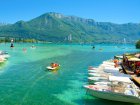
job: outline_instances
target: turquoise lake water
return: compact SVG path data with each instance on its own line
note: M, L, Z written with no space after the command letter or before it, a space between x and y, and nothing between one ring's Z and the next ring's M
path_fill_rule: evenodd
M0 50L4 50L8 51L11 56L5 64L0 65L0 105L122 105L126 104L126 103L104 100L92 97L86 94L86 90L83 87L83 85L87 84L87 75L88 77L87 70L88 66L97 66L105 60L112 59L114 55L117 55L125 53L136 52L140 51L140 50L136 50L134 45L127 45L119 44L115 45L109 44L99 44L95 45L96 49L92 49L92 46L70 45L36 44L37 48L35 49L31 49L32 44L15 44L15 48L11 49L10 44L0 44ZM50 72L45 68L52 62L58 62L61 66L60 70L54 72ZM22 48L26 48L27 50L25 53ZM127 105L133 105L128 102Z

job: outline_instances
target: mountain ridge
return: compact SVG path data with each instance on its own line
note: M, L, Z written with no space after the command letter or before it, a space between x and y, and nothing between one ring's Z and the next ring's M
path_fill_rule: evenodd
M119 24L108 22L97 22L93 19L87 19L75 16L66 16L62 14L53 12L48 12L50 13L46 13L28 21L19 21L13 24L8 25L0 26L0 37L14 37L27 38L31 38L39 40L42 40L54 42L69 42L68 37L71 33L72 37L71 43L72 42L119 42L123 41L124 37L128 42L134 42L139 39L140 39L140 24L138 23L133 23Z

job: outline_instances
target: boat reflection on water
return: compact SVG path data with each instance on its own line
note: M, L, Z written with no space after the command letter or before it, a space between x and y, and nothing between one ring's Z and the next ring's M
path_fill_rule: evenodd
M4 69L6 66L8 62L6 61L2 62L0 62L0 73L4 71Z

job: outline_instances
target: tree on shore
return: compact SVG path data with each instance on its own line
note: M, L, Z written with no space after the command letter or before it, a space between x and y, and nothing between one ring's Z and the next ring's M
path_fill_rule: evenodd
M140 49L140 41L139 39L136 43L136 49Z

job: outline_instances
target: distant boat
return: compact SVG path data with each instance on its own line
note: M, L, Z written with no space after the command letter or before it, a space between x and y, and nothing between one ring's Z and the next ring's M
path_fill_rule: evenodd
M95 47L94 43L90 43L90 45L91 45L94 50L95 48Z
M9 52L4 51L0 51L0 58L8 59L10 56L8 53Z
M98 49L101 51L104 49L100 48Z
M32 49L36 49L36 46L32 45L31 48Z
M12 42L10 47L13 48L14 46Z
M13 42L15 41L12 39L11 40L11 46L9 47L13 48L14 46Z
M92 46L93 49L95 49L95 46Z

